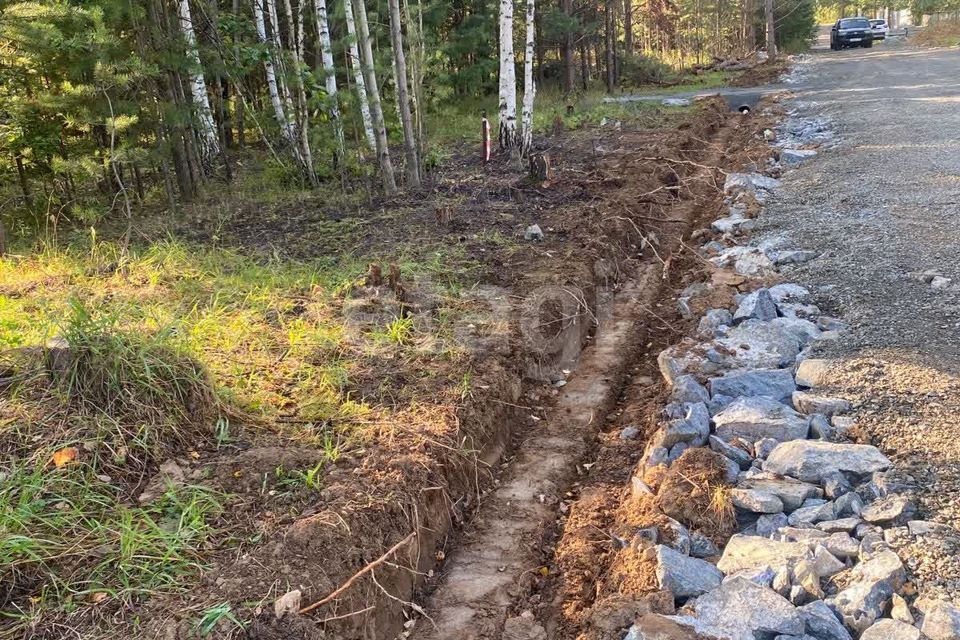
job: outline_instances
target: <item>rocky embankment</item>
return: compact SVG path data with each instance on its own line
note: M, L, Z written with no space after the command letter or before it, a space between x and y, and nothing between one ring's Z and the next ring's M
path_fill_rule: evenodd
M829 396L820 386L831 363L811 356L815 342L844 339L844 321L822 313L808 289L785 280L793 266L817 259L816 247L787 247L779 238L749 237L768 195L778 187L779 173L816 155L816 149L836 144L827 122L793 116L765 136L775 147L774 160L757 172L728 175L725 186L730 212L711 226L721 236L702 245L702 254L717 268L712 281L688 287L680 301L681 312L691 317L718 282L737 283L750 293L739 294L734 308L708 308L699 319L697 338L688 338L659 354L660 369L672 390L661 424L648 444L633 480L633 493L656 495L670 467L682 467L685 458L708 455L726 471L726 496L736 511L736 532L721 550L698 531L688 531L678 522L639 531L632 541L655 564L657 587L674 595L675 615L650 613L639 618L625 636L630 640L713 638L735 640L955 640L960 639L960 609L949 602L928 597L913 584L898 550L913 538L957 535L949 525L923 520L904 489L903 473L879 448L861 443L855 408L845 398Z

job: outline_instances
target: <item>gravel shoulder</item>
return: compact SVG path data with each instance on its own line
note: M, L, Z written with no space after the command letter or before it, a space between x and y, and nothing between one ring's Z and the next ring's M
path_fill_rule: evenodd
M861 430L903 469L925 519L953 524L960 515L960 364L960 230L958 223L960 199L960 85L954 72L960 62L960 50L922 50L905 44L869 50L813 55L802 67L804 86L787 105L804 117L828 118L842 143L787 174L764 214L758 236L784 235L792 246L822 251L820 258L796 268L787 276L811 288L820 306L850 323L841 340L820 343L818 356L835 360L828 387L855 403ZM945 596L960 604L960 562L954 542L921 538L901 550L915 584L924 595Z

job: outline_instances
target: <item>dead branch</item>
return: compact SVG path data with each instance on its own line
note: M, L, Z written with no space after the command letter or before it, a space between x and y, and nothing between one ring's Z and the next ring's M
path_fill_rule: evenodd
M378 566L383 563L394 553L417 536L417 532L414 531L392 547L379 558L368 564L352 576L340 587L324 598L312 604L300 609L299 614L303 615L331 601L336 598L348 589L357 580L365 574L370 572Z

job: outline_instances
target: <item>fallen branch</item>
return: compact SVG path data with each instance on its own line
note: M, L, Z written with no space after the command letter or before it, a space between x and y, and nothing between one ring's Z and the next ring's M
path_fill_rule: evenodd
M352 576L341 586L324 598L312 604L300 609L298 613L301 615L305 614L333 600L347 590L354 582L367 573L368 573L384 562L394 553L417 536L417 532L413 531L401 541L396 544L376 560L368 564Z

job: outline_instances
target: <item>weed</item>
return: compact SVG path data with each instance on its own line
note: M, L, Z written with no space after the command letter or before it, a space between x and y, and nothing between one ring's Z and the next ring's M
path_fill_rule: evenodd
M386 325L383 335L377 336L382 340L398 345L405 345L411 340L413 332L413 319L409 317L401 317L395 319Z
M459 395L461 402L472 396L472 371L469 370L464 372L460 381L455 388L455 392Z
M231 603L225 602L205 610L197 623L197 629L201 637L205 637L211 634L220 623L222 621L226 621L232 624L236 627L242 630L244 626L232 611Z

